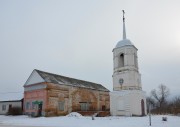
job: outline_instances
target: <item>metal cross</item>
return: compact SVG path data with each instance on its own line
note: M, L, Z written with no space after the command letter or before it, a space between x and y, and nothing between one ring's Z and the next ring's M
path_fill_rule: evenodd
M125 21L125 17L124 16L125 12L126 11L122 10L123 14L123 23Z

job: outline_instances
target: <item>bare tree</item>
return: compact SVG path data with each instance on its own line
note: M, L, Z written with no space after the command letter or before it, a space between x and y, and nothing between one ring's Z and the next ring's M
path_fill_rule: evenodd
M171 105L171 112L176 115L176 114L180 114L180 96L176 96L178 97L175 97Z
M165 85L161 84L160 86L159 84L158 90L154 89L151 91L151 95L156 101L156 106L158 110L159 113L165 113L166 111L165 112L167 105L167 97L169 96L170 92L170 91Z
M180 96L176 96L173 101L174 102L174 106L175 104L179 109L180 107Z

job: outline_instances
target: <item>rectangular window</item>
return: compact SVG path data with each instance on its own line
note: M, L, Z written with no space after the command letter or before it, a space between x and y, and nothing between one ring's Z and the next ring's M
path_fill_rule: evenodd
M29 110L30 108L30 102L26 102L26 109Z
M89 109L89 103L85 102L81 103L80 102L81 110L82 111L88 111Z
M32 103L32 109L37 109L37 103L36 105L33 101Z
M60 111L64 111L64 103L65 105L64 101L60 101L62 102L59 102L59 109Z
M2 105L2 111L5 111L6 109L6 105Z

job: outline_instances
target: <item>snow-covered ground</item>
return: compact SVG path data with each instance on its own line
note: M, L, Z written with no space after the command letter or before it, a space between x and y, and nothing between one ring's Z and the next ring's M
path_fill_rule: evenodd
M17 125L26 126L33 126L52 127L149 127L149 118L148 116L144 117L95 117L95 121L94 119L93 121L91 117L85 117L78 115L73 115L54 117L43 117L33 118L26 116L8 116L0 115L0 126L1 127L1 125L9 125L13 126ZM164 116L158 115L154 115L156 116L152 116L152 127L180 127L180 117L167 115L165 117L169 118L168 119L167 121L162 121L162 117Z

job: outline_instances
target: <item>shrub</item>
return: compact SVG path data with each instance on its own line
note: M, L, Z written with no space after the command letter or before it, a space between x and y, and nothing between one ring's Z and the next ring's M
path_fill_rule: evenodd
M9 109L7 114L10 115L22 115L23 111L22 113L22 108L20 107L13 107Z

